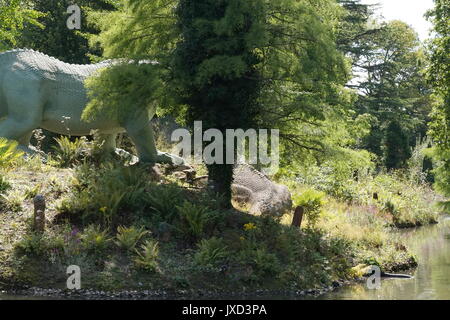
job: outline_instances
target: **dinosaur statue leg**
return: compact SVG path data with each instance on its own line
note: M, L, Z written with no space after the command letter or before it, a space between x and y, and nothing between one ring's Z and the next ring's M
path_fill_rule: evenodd
M23 122L9 117L0 124L0 137L4 137L10 140L16 140L19 144L18 149L28 154L35 154L35 151L29 148L29 144L31 136L29 129L31 123L27 121Z
M100 134L98 138L98 142L102 145L102 149L106 152L104 153L111 153L115 152L116 148L116 140L117 134Z
M162 152L158 151L155 144L154 133L151 125L147 124L140 129L136 130L131 126L126 129L128 134L134 143L135 144L140 162L147 163L167 163L175 165L185 165L185 160L177 156Z
M40 87L39 83L35 82L25 85L20 88L23 89L19 92L14 86L23 82L21 78L15 78L12 75L5 89L5 94L6 102L8 107L6 119L0 123L0 136L10 140L14 140L19 142L19 148L28 153L34 153L29 147L29 138L31 138L31 133L34 129L38 128L42 120L42 108L43 104L41 100ZM27 93L23 95L22 91Z

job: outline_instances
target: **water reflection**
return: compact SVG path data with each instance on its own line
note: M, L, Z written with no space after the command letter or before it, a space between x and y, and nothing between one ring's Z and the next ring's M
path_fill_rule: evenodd
M352 299L375 300L383 299L390 300L404 300L408 299L429 300L446 300L450 299L450 218L446 217L439 225L420 228L403 232L401 236L406 238L409 248L416 254L419 261L419 266L414 274L414 279L389 279L383 280L381 289L377 290L370 290L366 288L365 283L343 288L335 292L325 295L320 299Z

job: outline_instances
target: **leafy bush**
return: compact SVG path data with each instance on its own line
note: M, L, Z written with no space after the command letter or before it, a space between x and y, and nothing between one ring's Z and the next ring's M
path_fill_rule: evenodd
M102 164L98 170L93 170L87 165L83 165L78 168L75 175L73 187L73 191L68 198L63 201L59 207L59 212L80 213L85 222L94 221L100 221L106 225L113 225L119 222L120 215L119 214L121 210L142 210L145 206L146 191L145 188L146 182L145 178L145 173L142 169L134 167L125 167L112 163Z
M279 260L276 254L270 252L265 248L257 248L253 249L247 250L242 250L238 253L237 258L237 262L252 271L243 280L260 282L261 281L266 281L268 277L272 277L278 274L281 270L281 265Z
M120 225L117 229L116 241L115 242L119 247L125 250L130 251L134 250L137 244L145 235L149 233L148 231L145 231L143 227L137 228L133 226L128 228L121 226Z
M136 249L137 256L134 260L137 267L146 271L150 272L154 272L158 270L158 265L159 247L157 241L153 240L147 240L141 247L141 253Z
M31 234L26 234L15 246L15 250L22 254L34 255L38 256L43 255L46 251L47 247L43 235L36 233L29 233Z
M225 245L223 240L215 237L211 238L202 240L198 245L198 250L194 256L194 263L198 266L209 268L213 268L219 266L227 258L228 254L227 246Z
M182 190L175 185L170 184L168 185L158 185L154 184L150 186L145 198L147 206L149 206L156 214L155 220L156 219L170 223L174 221L178 214L177 206L181 205L183 200L181 196Z
M313 189L306 189L303 193L299 194L295 194L293 197L293 201L296 206L300 206L304 207L306 216L308 220L308 227L315 228L320 217L323 205L325 204L325 199L324 201L325 193L317 191Z

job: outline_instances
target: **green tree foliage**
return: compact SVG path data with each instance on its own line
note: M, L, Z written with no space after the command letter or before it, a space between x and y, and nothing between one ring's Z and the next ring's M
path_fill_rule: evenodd
M389 123L386 129L384 145L385 145L385 164L387 169L398 169L406 166L406 161L411 157L411 152L409 148L409 144L408 137L401 126L398 122L394 120Z
M435 93L435 102L433 110L433 121L430 127L430 132L434 139L435 145L432 151L437 167L435 171L436 177L435 187L446 196L450 196L450 92L450 0L435 0L435 8L429 14L434 25L434 30L436 35L431 45L431 65L428 73ZM450 201L444 205L450 210Z
M383 25L380 30L364 37L364 47L357 57L355 72L359 77L359 83L353 85L359 92L360 96L356 104L359 114L371 114L375 120L370 134L365 140L362 146L380 157L387 168L398 168L403 166L410 155L410 150L416 141L417 137L425 135L427 130L428 116L431 109L430 91L424 77L424 72L427 62L426 57L416 34L413 29L401 21L393 21ZM393 135L404 137L395 142L402 144L391 144ZM391 132L396 128L397 132Z
M263 60L255 49L261 47L261 43L264 39L263 21L265 17L263 3L259 1L250 1L243 3L237 0L216 1L212 0L181 0L177 9L178 24L181 32L181 39L178 43L174 56L174 77L177 88L177 95L180 99L180 104L187 105L186 121L189 125L198 120L203 120L203 128L207 130L213 128L220 130L225 136L226 130L241 128L245 130L256 126L255 120L260 110L258 99L262 87L261 72L256 66ZM233 165L214 164L208 166L209 177L216 183L218 191L227 197L227 203L231 204L231 192L230 188L233 172ZM223 154L236 150L224 145Z
M323 144L319 132L326 118L345 111L341 104L352 99L343 90L349 71L346 61L335 45L335 28L342 12L340 6L333 0L308 1L280 0L273 1L255 0L245 2L234 0L212 1L159 1L127 0L120 11L107 14L95 14L91 17L98 22L103 32L94 41L101 43L108 57L157 60L160 78L165 82L165 90L160 99L166 110L177 111L191 126L193 120L203 120L205 130L213 127L221 130L239 128L264 128L280 129L286 152L292 152L293 147L320 151ZM211 177L220 183L219 189L229 195L229 184L231 180L231 166L209 166ZM114 82L114 86L124 83L140 85L149 81L138 69L142 66L135 62L128 70L128 77ZM90 85L94 96L102 92L101 87L111 83L107 79L118 79L119 67L109 75L105 73ZM126 102L126 94L115 96ZM173 101L162 99L168 96L175 97ZM111 101L110 97L104 101L105 106ZM96 109L94 102L88 109Z
M345 10L339 24L339 28L337 42L339 49L352 58L352 62L356 63L360 58L360 57L368 48L366 40L381 30L380 28L372 23L374 12L374 5L361 4L361 0L338 0L338 2Z
M40 12L33 10L28 0L0 0L0 52L9 49L17 44L17 39L23 30L25 25L34 25L37 29L42 30L42 25L36 20L44 15Z
M72 0L27 0L35 10L46 14L38 19L40 23L44 28L27 24L25 29L21 34L18 44L22 47L30 48L47 54L69 63L86 64L90 62L90 58L101 55L101 49L97 46L89 47L87 37L89 34L98 33L98 30L87 23L86 14L90 10L114 10L116 6L117 1L109 0L80 0L75 3L81 7L81 30L70 30L67 26L67 21L70 15L67 11L68 7L74 3Z

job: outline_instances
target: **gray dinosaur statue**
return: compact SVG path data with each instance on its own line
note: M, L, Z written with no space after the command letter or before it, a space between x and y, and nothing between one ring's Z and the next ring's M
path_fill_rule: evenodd
M235 167L234 172L234 177L232 187L233 195L233 199L239 203L243 203L249 206L249 213L255 215L262 215L276 217L280 217L285 213L292 209L292 204L291 195L287 187L276 183L270 180L268 177L251 166L246 164L240 164Z
M83 136L90 135L93 130L97 130L102 140L105 151L115 151L115 139L118 133L126 131L135 144L141 163L184 163L182 159L176 156L157 151L154 140L154 136L150 123L155 114L156 108L136 114L123 123L119 123L108 118L100 119L91 123L81 122L81 115L88 101L87 91L84 85L84 81L99 69L110 66L117 62L110 60L90 65L78 65L68 64L38 52L26 49L19 49L0 53L0 137L18 141L20 149L28 153L34 153L28 146L34 129L41 128L60 134L69 134L73 136Z

